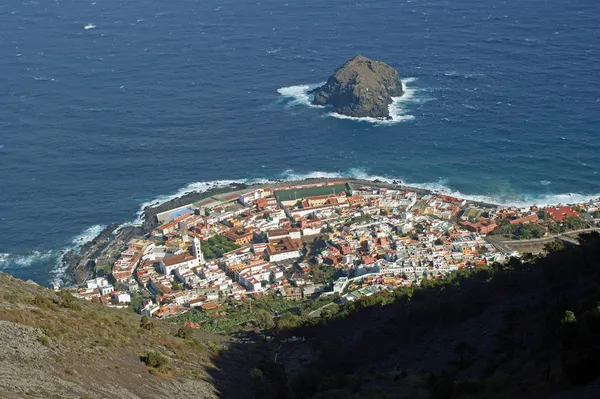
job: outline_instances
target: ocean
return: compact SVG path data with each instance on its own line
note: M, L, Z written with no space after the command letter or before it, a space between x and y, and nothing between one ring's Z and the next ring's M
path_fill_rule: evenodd
M69 0L35 1L10 0L0 3L0 270L42 284L61 276L60 254L93 238L106 225L116 221L134 222L144 204L165 200L178 193L232 181L256 181L322 176L381 177L473 198L510 204L575 202L600 196L600 61L600 2L593 0L570 2L555 0L452 0L287 1L193 0ZM393 104L394 120L386 123L340 118L308 103L307 89L325 81L335 69L357 53L386 62L398 70L407 92Z

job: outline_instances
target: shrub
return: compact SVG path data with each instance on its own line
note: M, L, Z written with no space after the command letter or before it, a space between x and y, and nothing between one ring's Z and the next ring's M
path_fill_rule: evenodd
M185 339L189 339L191 338L193 333L191 328L186 326L181 326L175 335L180 338Z
M166 357L159 353L154 351L149 351L146 355L141 357L141 360L149 367L156 368L160 368L167 365L168 364L168 360Z
M151 331L155 329L155 325L154 324L147 316L144 316L141 318L140 327L141 328Z
M48 336L44 335L42 335L38 337L38 342L45 346L49 346L50 345L50 341Z
M61 307L73 310L78 311L82 309L81 303L78 300L78 299L71 295L69 292L65 291L60 291L56 294L59 296L60 300L60 305Z

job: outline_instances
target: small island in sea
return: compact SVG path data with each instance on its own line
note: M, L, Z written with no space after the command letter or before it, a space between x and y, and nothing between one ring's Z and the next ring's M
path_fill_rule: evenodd
M394 98L402 96L403 92L402 83L398 72L387 64L358 55L345 63L330 76L324 85L313 90L308 93L314 95L312 105L332 106L334 112L342 115L359 118L366 117L381 119L391 119L389 108Z

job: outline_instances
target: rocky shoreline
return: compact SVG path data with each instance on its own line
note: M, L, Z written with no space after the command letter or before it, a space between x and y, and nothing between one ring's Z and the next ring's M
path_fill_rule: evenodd
M202 192L190 192L181 196L153 206L149 206L143 209L141 225L131 225L120 222L114 223L108 226L96 237L91 241L85 244L77 251L71 250L63 256L62 261L66 268L67 285L80 285L93 275L94 268L97 263L111 264L116 260L121 251L125 249L129 241L134 237L147 235L158 225L157 214L208 198L217 195L221 195L236 191L266 187L277 187L338 181L346 181L356 185L362 185L374 187L417 192L420 196L437 193L432 190L422 189L408 186L399 181L386 182L379 180L369 180L339 177L341 178L310 178L296 181L276 180L255 184L234 183L227 186L216 186ZM498 205L474 201L468 201L468 203L482 207L492 207Z

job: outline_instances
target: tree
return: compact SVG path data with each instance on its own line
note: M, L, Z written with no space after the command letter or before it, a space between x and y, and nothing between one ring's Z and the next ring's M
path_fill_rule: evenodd
M155 326L153 322L146 316L142 316L140 324L140 328L151 331L155 329Z
M141 360L149 367L158 369L163 367L168 364L168 359L158 352L153 351L149 351L146 355L141 357Z
M291 329L299 326L301 322L301 318L298 316L291 313L285 313L276 321L277 329L281 331Z
M260 309L255 312L256 318L256 322L258 326L262 329L270 329L274 327L275 325L272 314L265 310Z
M577 322L576 316L575 316L574 312L570 310L566 310L563 315L561 322L562 325L568 324L572 324Z
M192 329L190 327L183 325L185 326L181 326L175 335L180 338L185 339L189 339L192 337L193 333Z
M553 252L557 252L564 249L565 245L562 241L558 240L554 240L554 241L548 243L544 245L544 247L545 251L549 253Z

